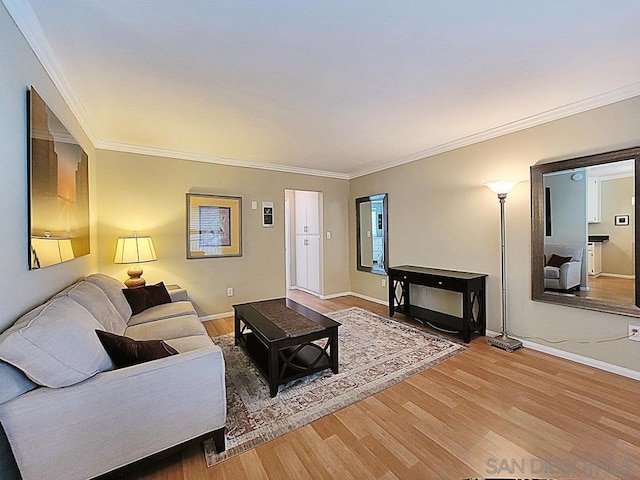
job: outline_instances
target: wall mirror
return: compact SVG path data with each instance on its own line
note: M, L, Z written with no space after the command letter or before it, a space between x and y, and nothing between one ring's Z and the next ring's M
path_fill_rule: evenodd
M640 208L636 202L639 190L640 147L627 149L531 166L532 236L532 248L531 283L533 300L594 310L640 317L640 283L635 279L639 269L638 240L640 235L636 221Z
M388 267L388 228L387 215L388 211L387 200L387 193L373 195L356 199L357 237L357 270L378 274L386 275Z

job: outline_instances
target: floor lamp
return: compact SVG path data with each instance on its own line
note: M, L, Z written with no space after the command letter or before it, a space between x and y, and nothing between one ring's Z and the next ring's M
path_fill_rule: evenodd
M501 301L502 305L502 329L500 335L492 338L487 342L491 345L498 347L510 352L522 347L522 343L518 340L509 337L507 331L506 296L506 268L505 245L505 221L504 206L507 195L515 186L519 182L509 181L495 181L484 184L497 195L500 203L501 225L501 281L502 297Z

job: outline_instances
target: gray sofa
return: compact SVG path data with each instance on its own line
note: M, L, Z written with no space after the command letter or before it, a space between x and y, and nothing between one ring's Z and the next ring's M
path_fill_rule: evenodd
M578 246L552 245L545 245L544 249L545 263L549 261L553 254L563 257L570 257L570 261L563 263L560 267L544 265L544 288L566 291L575 287L579 287L581 283L582 269L583 248Z
M222 351L209 338L184 290L170 290L171 302L154 306L134 315L122 291L124 284L111 277L96 273L69 287L20 318L0 336L0 420L23 479L86 479L103 474L192 440L213 436L218 451L224 450L224 431L226 414L225 367ZM164 358L116 369L95 333L97 329L140 340L162 339L179 353Z

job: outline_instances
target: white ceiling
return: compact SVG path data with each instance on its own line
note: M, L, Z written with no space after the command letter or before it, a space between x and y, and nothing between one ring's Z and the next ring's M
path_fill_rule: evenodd
M294 171L327 171L327 175L349 178L640 94L640 1L636 0L403 0L387 1L365 0L1 0L3 1L97 147Z

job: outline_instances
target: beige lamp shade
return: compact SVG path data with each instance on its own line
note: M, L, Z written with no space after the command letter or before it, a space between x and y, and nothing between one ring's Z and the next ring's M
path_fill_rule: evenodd
M142 268L138 264L157 260L157 258L153 242L150 236L137 236L135 233L132 237L119 237L117 243L114 263L119 264L136 264L127 271L130 278L125 281L125 285L129 288L143 286L147 283L141 276L143 272Z
M34 269L40 268L74 259L74 254L72 244L70 238L45 236L31 236L31 251L32 263L31 268Z

